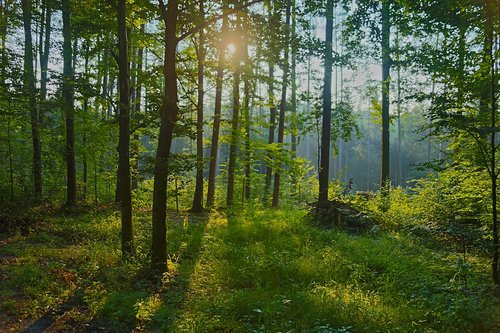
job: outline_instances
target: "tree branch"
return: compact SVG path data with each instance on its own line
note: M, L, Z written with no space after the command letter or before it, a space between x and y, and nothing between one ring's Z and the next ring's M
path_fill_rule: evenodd
M193 34L203 29L209 25L213 23L214 23L220 19L237 12L241 10L251 6L254 4L259 3L264 1L262 0L253 0L246 4L235 7L236 8L226 10L221 14L208 19L192 28L178 37L177 40L179 42L183 40Z

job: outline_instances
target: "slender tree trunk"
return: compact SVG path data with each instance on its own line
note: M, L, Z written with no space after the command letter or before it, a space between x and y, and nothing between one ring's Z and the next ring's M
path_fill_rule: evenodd
M42 172L42 159L41 140L39 112L35 94L35 83L36 79L34 73L33 60L34 62L31 25L32 17L32 4L31 0L22 0L23 19L25 39L24 62L24 89L29 100L29 104L31 120L31 125L33 152L33 164L34 190L35 200L39 201L43 199Z
M102 119L107 119L107 107L105 107L109 104L108 97L108 88L109 72L109 68L105 68L104 71L102 86L102 92L101 97L103 102L102 115ZM103 59L103 63L107 65L109 49L108 51L107 47L104 51Z
M9 165L10 197L10 201L14 203L14 179L13 158L12 140L11 129L11 101L9 97L9 103L8 101L9 108L7 118L7 125L8 155Z
M139 43L137 55L136 72L135 76L136 78L134 105L134 116L138 116L141 112L142 86L142 79L144 51L144 46L140 43ZM138 133L134 133L133 137L132 150L133 161L131 165L132 169L131 173L132 179L132 190L138 189L139 173L139 156L140 138ZM145 27L143 24L141 27L141 31L144 32Z
M498 226L497 195L498 186L497 184L498 178L496 156L497 149L496 136L496 121L497 103L496 80L495 48L494 27L492 14L493 10L487 4L485 8L488 13L488 30L490 67L491 75L490 87L491 109L491 123L490 146L490 169L492 208L492 222L493 244L492 272L493 280L497 287L500 287L499 246Z
M291 44L291 127L291 142L292 158L297 158L298 130L297 107L297 97L296 60L297 52L296 19L296 0L292 0L292 21ZM298 187L296 175L292 174L292 190L295 195L298 191Z
M176 35L176 31L178 12L178 5L177 0L169 0L168 7L160 0L159 3L163 21L165 25L164 54L164 94L160 112L161 119L154 174L153 204L152 219L152 267L155 272L165 272L167 268L166 235L166 213L168 162L173 135L174 127L178 116L177 97L176 49L178 41Z
M197 112L197 134L196 138L197 152L196 183L192 209L193 212L199 212L203 211L203 192L204 182L203 171L204 167L203 154L203 135L204 113L203 107L204 91L204 73L205 51L205 34L203 28L199 33L199 43L197 52L198 60L198 89ZM199 9L200 19L204 22L204 0L199 0Z
M71 7L70 0L62 0L63 32L63 88L64 106L66 121L66 155L67 189L67 194L66 203L70 206L76 204L76 168L75 147L74 124L74 73L72 63L73 59L72 55L71 34L71 24L70 15Z
M107 98L109 99L108 104L107 114L107 118L109 119L113 117L113 105L112 103L114 95L115 83L115 76L113 76L110 70L108 74L109 76L109 86L107 90L108 94Z
M216 79L216 91L214 113L213 130L212 134L209 167L208 192L206 205L210 207L214 205L215 193L215 183L217 168L217 160L219 137L221 115L222 89L225 58L225 44L221 39L220 45ZM222 31L221 33L223 36L227 29L227 17L225 16L222 22Z
M83 141L82 143L84 151L83 156L83 199L86 200L88 191L88 173L87 142L87 130L86 126L87 120L85 120L84 130L83 135ZM85 53L84 72L87 83L89 83L88 79L89 75L89 63L90 41L86 39L85 49ZM85 114L89 113L88 103L89 105L89 98L85 92L83 103L83 110Z
M390 50L390 0L383 0L382 3L382 140L381 163L381 189L384 189L388 186L390 186L390 158L389 154L390 148L389 125L390 124L389 113L390 102L389 98L390 82L390 69L391 65Z
M236 156L238 141L239 110L240 107L239 102L239 98L240 76L239 69L236 69L234 74L233 91L233 112L231 124L232 128L231 134L228 167L228 178L227 191L226 206L231 207L233 203L234 193L234 183L236 160Z
M240 93L241 59L242 51L239 47L233 56L234 58L234 68L233 91L233 110L231 124L231 131L229 155L228 166L227 194L226 201L227 207L232 207L234 196L234 184L236 161L236 155L238 147L239 137L239 125ZM237 17L237 28L241 33L241 19L239 15ZM241 43L237 44L241 46Z
M285 45L284 54L283 75L282 90L281 97L279 118L278 129L278 136L277 141L278 145L282 146L283 142L284 134L285 116L287 103L286 104L289 64L289 37L290 35L289 30L290 26L291 6L291 0L288 0L286 9L285 30ZM274 181L272 204L272 207L277 208L279 207L279 200L281 177L281 161L278 161L277 170L275 170Z
M126 256L133 253L132 209L131 195L130 172L130 160L129 156L130 138L130 73L128 57L128 46L126 22L126 0L118 0L117 20L118 24L118 47L119 51L118 58L120 99L119 112L119 136L118 151L119 155L118 176L120 187L121 223L122 232L121 233L121 244L122 254Z
M318 202L326 202L328 199L329 167L330 149L331 109L331 101L332 67L333 63L332 54L333 26L333 0L327 0L326 16L325 55L325 62L323 93L323 111L322 120L321 143L321 157L319 173L319 193Z
M291 143L292 157L297 157L297 93L296 70L297 41L296 40L296 0L292 0L292 17L291 40L291 101L290 105L291 111ZM293 183L296 187L296 181L294 178Z
M274 143L275 137L276 111L275 99L274 94L274 64L271 62L269 62L269 69L268 90L268 94L270 110L269 126L268 139L268 144L270 145ZM266 165L266 170L265 185L264 196L266 199L271 187L272 179L272 173L273 169L272 167L273 157L271 152L268 152L267 156L268 158L268 165Z
M47 95L48 71L48 64L50 47L51 29L52 8L49 0L45 0L42 2L45 7L45 25L44 42L39 45L41 75L40 86L40 96L42 100L45 100Z
M244 115L245 137L245 168L244 191L244 199L248 201L251 195L251 153L250 112L250 86L251 64L249 59L248 48L248 42L246 37L244 35L243 45L244 69L243 73L244 91ZM246 27L248 25L247 21L247 17L245 14L244 26Z
M396 52L397 60L396 58L397 64L397 123L398 127L397 132L397 148L398 152L397 169L397 183L399 186L403 186L402 167L402 141L401 118L401 66L400 61L399 38L399 29L396 36ZM429 148L430 146L430 140L429 142ZM433 89L434 91L434 84ZM430 153L427 154L430 155Z

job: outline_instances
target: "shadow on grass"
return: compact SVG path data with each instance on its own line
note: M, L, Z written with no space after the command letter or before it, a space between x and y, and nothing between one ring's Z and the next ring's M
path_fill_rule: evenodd
M210 236L220 240L204 252L211 254L197 271L198 278L210 277L196 283L197 289L190 291L189 308L178 328L186 330L195 327L194 331L271 331L344 332L407 331L488 332L487 309L481 310L481 296L461 294L449 281L454 269L416 244L388 235L373 237L369 235L353 236L343 232L319 230L292 220L293 216L282 212L268 212L267 215L243 214L228 215L227 225L213 230Z
M142 263L144 267L132 280L136 284L129 289L115 292L109 296L97 315L97 323L104 325L112 332L125 332L140 329L158 329L163 330L168 329L182 310L182 305L184 301L192 273L198 259L203 237L209 216L208 213L197 214L187 213L177 213L169 212L169 224L167 229L168 263L169 270L160 280L154 278L152 283L149 268L149 259Z

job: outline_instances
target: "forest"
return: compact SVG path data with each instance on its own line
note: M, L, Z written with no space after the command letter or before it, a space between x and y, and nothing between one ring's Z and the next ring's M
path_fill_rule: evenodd
M498 212L500 68L500 0L0 0L0 332L309 332L313 333L402 332L500 332L500 274Z

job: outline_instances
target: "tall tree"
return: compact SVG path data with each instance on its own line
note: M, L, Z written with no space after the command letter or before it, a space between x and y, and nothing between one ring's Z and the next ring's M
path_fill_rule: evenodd
M233 57L234 66L233 85L233 105L231 125L231 130L229 154L228 166L227 191L226 204L229 208L232 206L234 197L234 185L236 162L236 157L239 139L239 128L240 96L241 65L242 46L241 39L238 39ZM236 32L238 35L242 32L240 15L238 13L237 17L236 28Z
M162 0L159 0L161 15L165 27L164 36L164 64L163 68L164 84L164 89L161 108L160 109L160 127L154 173L153 206L152 217L152 269L158 272L163 272L167 269L166 236L166 194L167 187L168 161L173 135L174 127L178 117L177 92L176 51L178 41L176 33L178 14L178 4L177 0L169 0L167 7Z
M35 84L36 80L34 72L34 60L31 24L32 18L32 4L31 0L22 0L23 22L25 39L24 58L24 89L27 97L28 97L31 120L31 128L33 152L33 165L34 187L35 200L43 200L42 170L42 157L41 140L40 125L39 110L36 99L36 91Z
M122 227L121 238L121 246L123 255L130 255L133 251L132 209L131 195L130 162L129 149L130 151L130 71L128 57L128 47L126 17L126 0L118 0L117 20L118 26L118 57L120 98L119 109L119 136L118 151L119 155L118 174L118 179L120 186L121 226Z
M243 73L242 71L243 79L244 100L243 107L243 122L245 130L244 151L245 155L244 159L245 163L244 192L243 194L245 200L249 200L251 195L251 145L250 112L250 99L251 95L250 88L251 83L250 80L252 70L248 50L248 36L243 34L242 39L243 44L242 48L244 64ZM243 25L248 30L248 17L245 12Z
M274 98L274 64L271 60L268 65L269 66L268 87L268 92L269 116L268 145L274 143L275 138L276 116L276 106ZM272 154L269 150L267 157L269 162L266 166L265 187L264 192L264 196L266 199L272 184L272 177L273 169L271 165L273 160Z
M496 127L497 121L497 108L499 96L497 90L498 80L497 76L498 64L498 59L496 55L498 54L498 36L495 36L495 26L494 22L495 14L500 16L500 11L494 12L495 5L493 1L487 1L484 7L487 18L487 43L489 63L488 70L490 73L489 91L490 103L490 148L490 155L489 159L490 165L487 169L489 173L491 184L492 214L493 253L492 264L492 270L493 280L497 287L500 287L500 267L499 254L500 244L498 232L498 216L497 205L498 177L500 172L497 165L497 152L499 148L496 139L498 132ZM497 23L497 33L500 36L500 24ZM499 18L497 15L497 22Z
M44 25L44 34L40 33L39 51L40 57L40 96L42 100L45 100L47 96L48 70L48 64L50 48L51 32L52 5L50 0L43 0L42 3L44 14L45 21ZM43 43L42 42L42 36L44 36Z
M221 116L222 92L224 70L225 56L225 41L221 39L219 46L219 51L216 78L216 90L214 111L213 128L211 141L211 145L209 165L209 173L206 205L210 207L214 205L215 193L215 185L216 181L218 149ZM227 16L223 16L221 35L224 36L227 29ZM226 11L224 6L223 13Z
M76 182L76 168L75 145L74 120L74 78L72 45L71 16L71 5L70 0L62 0L63 34L63 101L66 123L66 165L67 187L67 194L66 203L70 206L75 204L77 199Z
M141 112L142 86L143 61L144 59L144 44L140 41L137 52L136 66L135 77L135 91L133 100L134 102L133 106L134 116L138 117ZM140 137L136 130L133 136L132 151L133 161L131 165L131 186L132 190L138 189L139 171L139 150L140 142L139 144ZM144 33L145 29L144 23L141 27L141 33Z
M333 0L327 0L326 7L325 51L324 58L324 72L323 93L322 110L323 108L322 120L321 143L321 151L319 175L319 202L326 202L328 198L329 168L330 150L331 115L331 101L332 69L333 61L332 52L333 30Z
M204 112L203 108L204 90L204 76L205 48L205 38L204 29L200 29L199 34L197 53L198 68L197 79L198 91L197 110L196 137L197 153L196 176L196 182L192 210L194 212L201 212L203 209L203 188L204 182L203 171L204 167L203 158L203 136ZM204 0L199 0L199 13L201 21L204 21L205 14L204 5Z
M268 145L274 143L275 138L276 116L276 107L274 91L274 76L275 66L274 55L270 51L267 55L268 69L268 94L269 116ZM272 178L273 170L272 165L273 159L273 155L270 150L267 154L268 163L266 165L264 196L266 201L272 184ZM267 23L270 32L274 30L271 27L275 17L274 16L275 13L272 9L272 3L271 3L268 14L269 18ZM268 49L272 50L273 39L272 38L272 33L269 33L268 38Z
M279 117L278 122L278 132L277 143L282 146L284 137L285 116L287 104L287 94L289 63L289 47L290 43L289 39L290 35L291 3L291 0L287 0L286 7L285 28L284 26L285 36L283 66L283 71L282 86ZM272 205L275 208L279 207L280 184L281 180L281 161L278 161L277 166L277 170L275 170Z
M381 37L382 59L382 139L381 162L381 181L380 186L383 189L390 185L390 158L389 154L390 147L389 124L390 124L389 109L390 105L389 94L391 77L390 79L391 56L390 43L390 31L391 27L390 16L390 10L391 0L382 0L382 13L381 18L382 28Z

